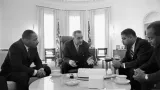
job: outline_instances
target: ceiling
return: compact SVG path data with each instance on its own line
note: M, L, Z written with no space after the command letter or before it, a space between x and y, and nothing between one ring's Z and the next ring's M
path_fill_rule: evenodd
M47 0L50 1L63 2L86 2L99 1L106 1L104 0Z

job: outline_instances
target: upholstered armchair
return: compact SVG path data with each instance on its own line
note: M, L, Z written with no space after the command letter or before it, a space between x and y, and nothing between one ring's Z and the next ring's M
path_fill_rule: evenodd
M73 39L73 37L69 36L60 36L60 49L59 56L60 58L58 60L58 65L61 66L61 63L62 65L64 54L63 56L64 45L66 42Z
M73 37L69 36L60 36L60 57L63 58L63 56L64 44L68 41L73 39Z

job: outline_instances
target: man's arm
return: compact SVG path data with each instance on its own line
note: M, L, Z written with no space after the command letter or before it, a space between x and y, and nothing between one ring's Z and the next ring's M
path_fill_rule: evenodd
M127 62L128 59L128 55L129 51L127 50L129 50L128 46L125 54L125 55L123 59L121 59L121 63Z
M26 72L32 75L33 75L34 69L28 67L22 64L23 56L21 52L20 53L20 49L13 45L12 45L10 49L9 50L9 56L12 68L12 70L16 72L16 71L21 72Z
M140 65L140 69L145 70L143 71L149 70L149 69L152 65L156 65L155 52L154 52L151 57L146 63L141 66Z
M43 67L42 62L37 51L37 48L35 49L36 53L35 51L36 56L35 54L34 64L36 65L36 69L39 69Z
M139 50L137 54L137 58L134 60L130 62L126 62L125 65L126 68L133 68L138 66L138 67L142 65L149 60L153 52L153 50L149 44L147 43L145 43L139 47Z
M154 73L148 74L148 81L150 82L154 82L155 83L160 82L160 77L159 79L160 74L160 70L158 70L158 71Z

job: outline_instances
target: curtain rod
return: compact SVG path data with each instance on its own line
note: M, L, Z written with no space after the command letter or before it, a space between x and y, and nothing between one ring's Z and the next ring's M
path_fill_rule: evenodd
M58 10L69 11L85 11L89 10L87 11L94 10L107 8L111 8L110 7L106 7L93 9L81 10L69 10L59 9L48 7L44 6L36 5L37 7L41 7L45 8Z

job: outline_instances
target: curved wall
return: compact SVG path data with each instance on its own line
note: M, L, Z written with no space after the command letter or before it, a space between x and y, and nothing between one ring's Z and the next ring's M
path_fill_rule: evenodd
M4 1L2 6L3 10L2 27L0 31L1 34L0 39L0 48L9 48L10 45L21 37L22 32L26 29L33 29L33 26L36 25L36 5L48 7L53 8L69 10L77 10L94 9L98 8L111 7L111 25L113 29L114 33L113 42L113 47L114 49L116 45L122 45L121 41L121 37L120 34L123 29L128 28L133 28L136 32L138 36L144 38L144 31L143 20L146 15L147 14L152 11L160 11L160 1L158 0L114 0L95 2L89 3L85 3L83 2L78 4L76 3L71 2L65 3L55 2L40 0L2 0ZM3 38L1 37L5 37L5 39Z
M79 3L73 2L59 2L47 1L45 0L45 3L44 0L37 0L40 2L36 4L42 6L44 6L48 7L53 8L64 10L87 10L100 8L109 7L111 6L111 4L110 0L101 1L87 2L77 2Z

